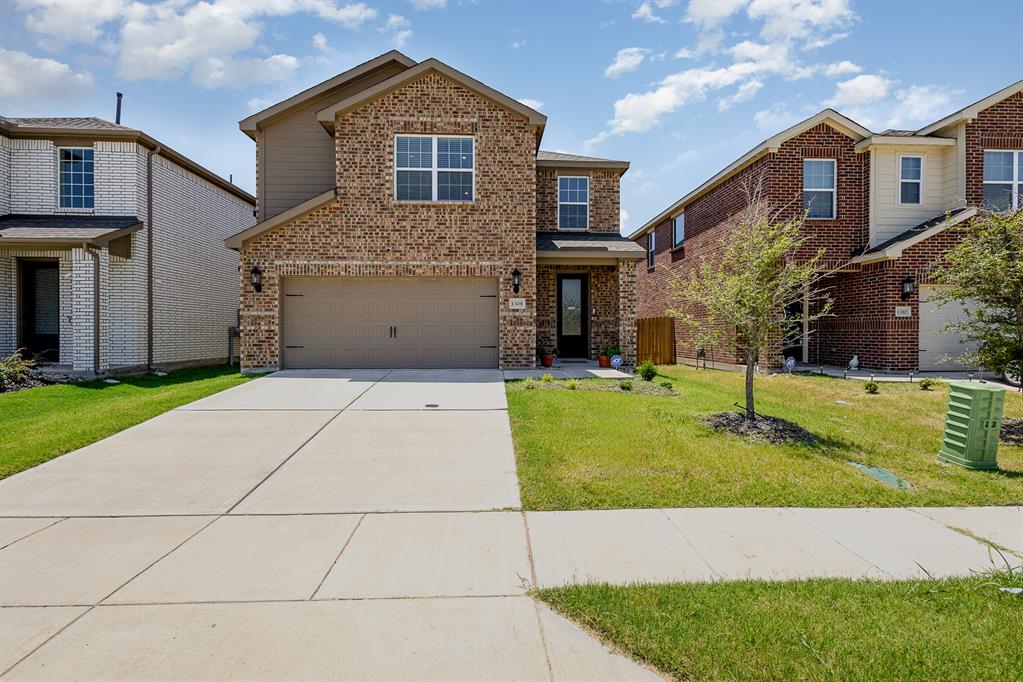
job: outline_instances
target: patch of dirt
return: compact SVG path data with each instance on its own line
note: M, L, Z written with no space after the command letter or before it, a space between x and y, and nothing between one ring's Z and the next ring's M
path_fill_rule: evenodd
M1023 445L1023 419L1004 419L1001 426L1000 439L1002 443L1013 445Z
M753 421L748 421L742 413L728 411L711 414L702 419L703 423L718 431L723 431L746 438L750 440L775 444L788 444L795 443L813 445L818 443L817 438L799 425L780 418L763 416L759 416Z
M0 393L13 392L43 386L54 384L73 383L81 379L66 374L36 369L29 372L28 376L22 382L4 387L0 387Z
M681 395L676 391L667 389L654 383L640 380L631 380L633 386L632 393L663 396L674 396ZM609 383L599 382L590 382L587 380L580 380L578 390L591 390L612 392L619 393L625 393L628 391L622 391L618 384L628 380L614 381Z

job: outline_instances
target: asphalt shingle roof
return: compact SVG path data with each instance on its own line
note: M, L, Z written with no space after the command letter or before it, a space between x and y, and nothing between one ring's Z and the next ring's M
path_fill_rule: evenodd
M57 129L70 129L92 131L102 130L131 131L131 128L95 117L48 117L20 118L0 117L1 122L13 127Z
M614 233L595 233L583 232L577 233L555 232L538 232L536 236L536 245L537 251L555 252L559 251L592 250L645 253L645 249L631 240Z
M946 214L944 213L933 217L871 248L864 251L865 254L881 252L892 246L909 239L933 227L934 227L968 209L964 207L955 209Z

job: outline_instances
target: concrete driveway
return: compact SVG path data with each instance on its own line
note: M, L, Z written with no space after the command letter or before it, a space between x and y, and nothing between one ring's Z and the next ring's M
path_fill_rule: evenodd
M537 581L520 504L502 377L499 371L357 371L282 371L169 412L105 440L0 482L0 670L4 679L653 679L649 671L607 650L594 639L524 594Z

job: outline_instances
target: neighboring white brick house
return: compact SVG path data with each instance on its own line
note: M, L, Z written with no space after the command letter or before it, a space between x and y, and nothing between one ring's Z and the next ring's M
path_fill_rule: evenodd
M139 131L94 118L0 119L0 356L23 347L76 370L102 372L117 368L169 367L223 361L227 358L228 327L235 325L239 294L238 254L224 246L224 238L254 224L255 198ZM149 164L152 168L152 358L149 352ZM97 316L95 285L99 285Z

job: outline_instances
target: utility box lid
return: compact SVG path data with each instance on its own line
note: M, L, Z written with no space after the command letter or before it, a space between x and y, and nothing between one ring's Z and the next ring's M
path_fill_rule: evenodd
M942 446L938 456L940 460L973 469L997 469L997 450L1000 433L1005 391L1003 386L991 383L958 381L950 383L948 405Z

